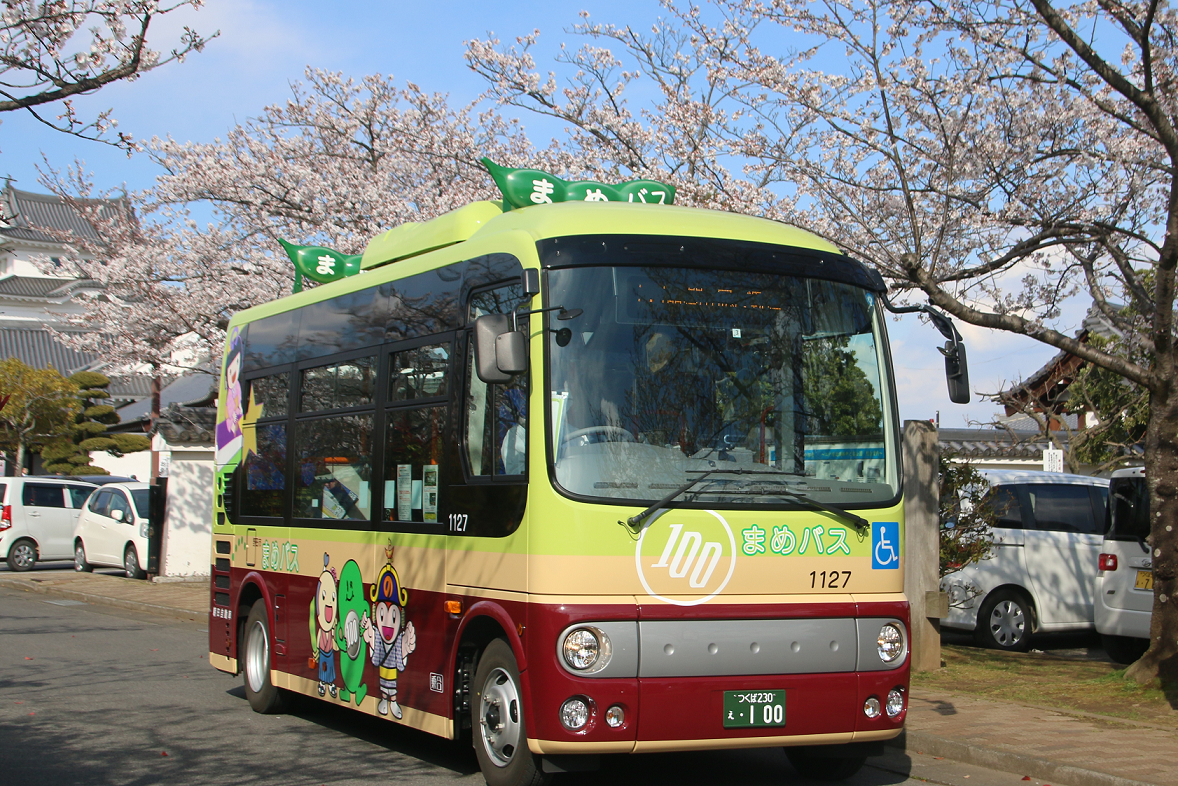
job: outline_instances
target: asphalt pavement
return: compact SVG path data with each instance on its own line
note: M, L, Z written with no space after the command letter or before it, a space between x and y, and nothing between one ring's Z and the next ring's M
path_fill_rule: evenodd
M7 585L0 588L0 660L8 666L0 682L0 779L11 786L27 784L370 784L382 781L409 784L483 783L472 749L321 702L301 701L289 715L263 716L251 712L239 680L214 670L205 662L206 632L203 624L24 591ZM586 786L604 781L622 786L667 782L686 784L809 784L794 774L781 749L606 757L601 772L562 776L558 784ZM958 786L1015 786L1017 776L895 750L864 768L848 786L897 786L930 781Z
M76 574L50 567L24 574L0 573L0 659L8 668L0 680L0 783L14 784L54 782L95 784L312 783L482 783L472 749L321 702L302 700L288 716L259 716L250 711L238 678L225 675L206 664L208 584L134 582L115 575ZM918 690L911 695L905 745L870 763L848 786L930 782L961 786L1136 786L1178 784L1178 734L1149 724L951 694L925 695ZM561 776L556 785L680 783L808 783L795 774L780 749L605 757L599 773ZM1076 657L1102 657L1082 636L1069 644Z

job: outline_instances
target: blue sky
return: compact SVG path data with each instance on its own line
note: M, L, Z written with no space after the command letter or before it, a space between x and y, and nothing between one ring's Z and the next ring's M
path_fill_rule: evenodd
M542 32L538 55L553 53L582 8L596 20L646 28L664 13L655 0L580 0L576 3L521 1L498 3L439 0L428 4L345 0L327 3L304 0L209 0L201 11L167 16L150 40L159 48L174 40L184 23L204 32L221 29L221 37L182 64L171 64L130 83L117 84L75 103L84 117L112 107L120 129L139 138L170 135L179 140L210 141L235 124L257 114L263 106L287 99L289 83L300 80L306 65L342 72L350 76L381 73L418 84L427 91L447 93L455 104L473 100L483 89L482 81L465 66L463 41L492 32L506 42L537 28ZM110 147L58 134L17 113L7 113L0 126L0 175L15 178L17 188L38 191L36 166L44 155L53 167L64 168L81 158L101 189L124 185L131 190L146 188L158 172L142 154L129 158ZM990 420L997 408L983 401L960 407L949 402L945 388L942 357L935 349L944 341L936 330L910 315L889 324L901 415L905 419L933 419L939 409L943 427L967 427L967 420ZM971 390L991 392L1034 372L1056 353L1034 340L960 325L970 354ZM1062 329L1071 333L1084 313L1082 304L1069 309ZM542 124L524 115L525 126L538 131ZM532 141L544 143L539 132Z

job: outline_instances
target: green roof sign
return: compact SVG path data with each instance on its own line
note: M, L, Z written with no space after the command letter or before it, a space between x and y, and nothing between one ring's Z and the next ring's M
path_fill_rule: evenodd
M635 180L615 185L611 185L590 181L566 181L539 170L502 167L485 157L480 160L487 168L503 195L505 204L510 208L520 208L541 204L573 201L596 202L622 202L671 205L676 191L673 186L652 180Z
M319 283L328 283L359 273L361 268L361 255L344 255L336 251L316 246L300 246L278 239L294 264L296 270L293 291L298 292L302 290L302 280L304 276Z

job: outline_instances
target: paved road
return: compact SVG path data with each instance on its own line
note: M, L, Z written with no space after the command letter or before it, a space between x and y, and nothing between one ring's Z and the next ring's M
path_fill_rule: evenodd
M262 716L249 711L239 680L211 669L205 659L207 637L203 625L158 618L0 589L0 776L7 786L30 784L365 784L483 784L471 749L323 703L304 700L290 716ZM779 749L606 758L601 773L564 776L556 785L681 783L720 784L802 784ZM850 786L895 786L930 781L958 786L1027 786L1019 777L898 751L865 767Z

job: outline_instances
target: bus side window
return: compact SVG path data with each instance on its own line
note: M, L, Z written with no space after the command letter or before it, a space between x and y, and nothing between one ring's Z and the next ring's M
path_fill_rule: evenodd
M527 419L527 374L521 374L505 384L489 384L480 380L474 369L474 337L468 337L465 400L464 440L471 474L479 477L520 476L526 473ZM470 301L469 321L487 313L509 313L525 300L522 289L518 284L475 294ZM519 320L519 329L528 335L529 321L526 317Z

